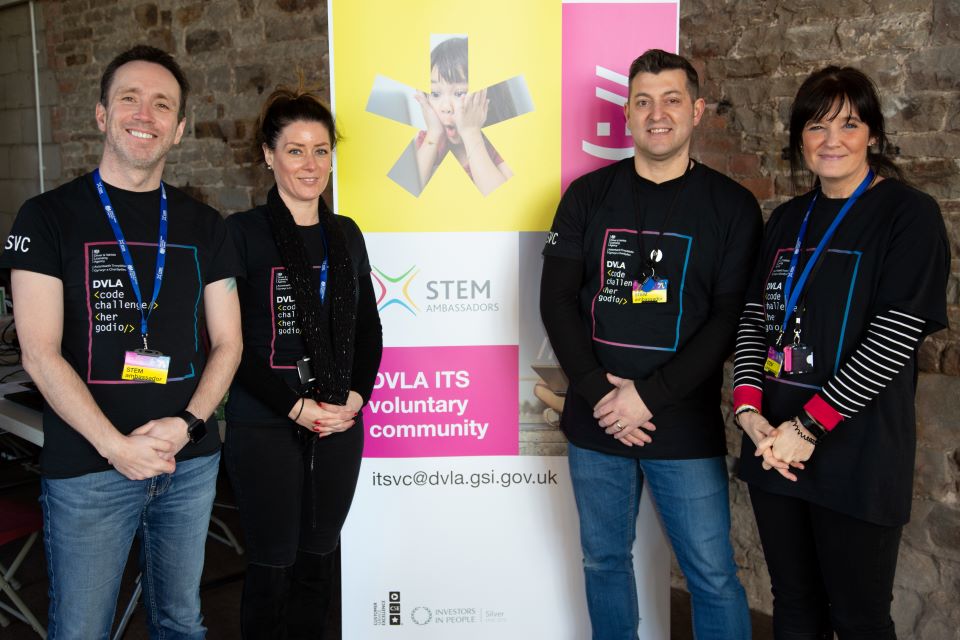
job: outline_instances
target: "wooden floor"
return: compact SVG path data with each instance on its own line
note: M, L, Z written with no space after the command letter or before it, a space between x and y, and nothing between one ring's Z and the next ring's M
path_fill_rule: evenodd
M210 640L239 638L239 606L244 559L225 545L209 539L203 577L202 597L203 611ZM17 574L22 586L20 594L42 623L46 624L47 584L42 545L37 544ZM25 471L19 463L0 459L0 491L4 496L25 501L35 500L39 494L39 484L35 475ZM685 591L673 589L671 593L671 638L675 640L692 640L689 596ZM33 640L40 637L22 623L14 619L9 627L0 629L0 640ZM148 638L142 608L138 608L130 623L124 640L144 640ZM135 560L131 559L123 583L118 606L118 619L130 597L136 575ZM754 638L772 638L770 617L753 611ZM222 519L239 535L239 525L236 511L228 508L214 508L214 515ZM232 503L232 492L222 473L218 485L218 501ZM7 564L19 548L17 542L0 548L0 562ZM339 638L339 629L331 628L323 640L335 640ZM331 618L339 620L338 609ZM6 486L23 482L13 487Z

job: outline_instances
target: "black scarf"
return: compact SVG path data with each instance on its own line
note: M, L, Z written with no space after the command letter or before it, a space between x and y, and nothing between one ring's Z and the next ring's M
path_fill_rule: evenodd
M326 238L329 271L325 304L330 305L329 313L324 313L314 281L313 272L303 240L292 215L279 195L278 189L274 185L267 197L268 216L274 240L291 283L296 307L296 322L304 339L316 382L307 392L315 401L340 405L345 404L351 385L358 294L357 279L347 247L345 235L324 201L320 198L318 207L319 221Z

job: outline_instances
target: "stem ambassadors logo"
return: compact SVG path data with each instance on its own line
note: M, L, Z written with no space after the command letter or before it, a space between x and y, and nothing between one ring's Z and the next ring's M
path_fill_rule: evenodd
M400 275L395 277L391 276L374 266L371 275L377 289L377 301L378 311L382 313L387 308L393 305L398 305L416 317L419 308L410 295L409 289L413 280L419 272L414 265Z
M501 305L493 296L491 280L461 279L452 278L427 280L421 286L413 280L422 272L414 265L398 276L392 276L373 265L371 273L376 292L378 311L382 313L394 305L414 316L423 311L430 313L473 312L500 312Z

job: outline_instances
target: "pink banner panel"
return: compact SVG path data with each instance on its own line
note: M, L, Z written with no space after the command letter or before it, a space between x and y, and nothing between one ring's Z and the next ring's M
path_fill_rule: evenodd
M498 455L518 455L519 437L517 416L518 396L517 345L501 346L405 347L385 347L372 398L364 410L365 435L364 456L381 458Z
M623 108L628 92L626 81L630 63L647 49L657 48L676 53L678 5L674 3L591 3L564 3L562 14L562 46L561 187L565 191L570 182L583 174L633 154L632 139L626 130Z

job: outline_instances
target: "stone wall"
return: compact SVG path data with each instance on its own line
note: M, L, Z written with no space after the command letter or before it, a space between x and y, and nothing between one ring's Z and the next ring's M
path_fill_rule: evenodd
M766 213L792 194L786 164L780 154L787 143L784 122L795 89L809 72L831 62L860 65L877 80L900 163L914 183L937 198L944 213L954 257L960 257L960 71L960 4L955 0L681 0L681 48L704 74L708 113L700 128L694 155L715 168L728 172L758 195ZM171 50L184 65L193 87L187 110L187 132L181 145L170 156L166 178L226 213L247 208L261 199L269 181L253 141L253 126L262 97L278 82L292 80L298 67L325 91L328 82L326 4L323 0L53 0L39 3L46 32L45 56L57 79L49 94L60 93L51 119L52 139L61 148L61 182L89 170L98 161L102 140L92 121L100 71L115 53L141 40ZM918 397L920 436L913 519L905 530L894 607L901 638L960 638L960 460L956 436L960 410L960 333L945 331L928 339L921 350L922 373ZM736 551L752 606L770 612L769 584L744 486L735 480L731 485ZM955 258L948 296L952 324L960 329L960 262ZM556 452L558 442L526 443L523 451ZM0 150L0 182L14 172ZM728 432L732 453L740 449L732 425ZM4 123L0 135L12 135Z
M34 63L29 6L24 3L0 7L0 236L5 238L20 204L26 199L40 192L39 172L39 155L37 141L37 104L34 80ZM53 73L47 69L42 18L38 17L38 61L40 85L40 110L45 183L49 186L60 179L60 155L51 138L50 106L57 98Z
M226 214L250 208L254 202L262 202L267 188L272 184L254 140L255 123L262 101L277 84L296 84L298 70L302 70L309 84L327 92L328 80L327 5L319 0L228 0L208 1L64 0L42 3L48 31L47 52L64 98L54 112L55 140L62 145L64 180L74 178L97 164L101 150L101 136L94 126L93 113L99 94L99 77L107 63L119 52L137 43L153 44L174 54L186 72L192 89L187 104L187 127L182 143L170 153L164 178Z

